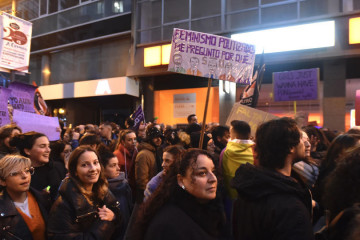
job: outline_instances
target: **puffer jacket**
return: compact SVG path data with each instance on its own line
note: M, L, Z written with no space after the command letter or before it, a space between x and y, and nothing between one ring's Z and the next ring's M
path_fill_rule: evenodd
M135 162L135 169L136 191L136 200L139 204L143 201L144 193L147 184L150 180L152 178L157 174L156 157L156 151L155 147L148 143L144 142L139 145L138 149L139 151L136 157Z
M62 183L59 190L59 196L53 205L49 215L48 228L48 239L61 240L73 239L92 240L98 239L104 240L116 238L116 236L112 236L116 228L119 228L122 220L118 202L110 191L107 192L102 202L98 202L93 204L89 203L74 182L69 178L65 178ZM105 205L115 213L115 219L112 221L104 221L99 218L97 209Z
M20 214L17 210L13 202L8 194L4 188L0 193L0 239L13 240L17 240L21 239L26 240L31 240L33 239L30 231L26 223ZM47 194L43 192L39 192L32 188L30 188L30 192L32 193L35 198L37 202L45 223L47 222L48 216L48 212L50 208L50 198Z

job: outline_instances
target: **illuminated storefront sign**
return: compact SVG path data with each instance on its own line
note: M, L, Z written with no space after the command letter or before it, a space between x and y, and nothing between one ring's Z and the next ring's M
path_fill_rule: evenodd
M356 17L358 18L353 18L349 19L349 44L359 44L360 42L360 17Z
M294 26L284 27L250 32L231 35L231 38L238 41L256 45L256 53L271 53L288 51L310 49L326 47L331 47L335 45L335 21L326 21L324 22L313 23Z
M144 48L144 67L150 67L154 66L165 65L169 63L170 54L171 48L171 44L167 44L165 45L157 46L146 48Z

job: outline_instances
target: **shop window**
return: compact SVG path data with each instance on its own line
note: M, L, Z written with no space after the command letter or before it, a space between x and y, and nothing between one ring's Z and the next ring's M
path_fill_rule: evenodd
M138 29L147 29L153 27L162 25L161 24L161 1L159 0L154 0L156 1L147 2L143 2L139 3L139 22Z
M292 0L288 1L290 0L261 0L261 3L262 5L267 4L277 3L286 2L294 2Z
M61 10L76 6L77 5L79 5L79 0L60 0L60 8Z
M233 29L242 28L259 24L258 14L258 10L251 10L253 11L240 12L242 13L228 15L226 18L227 20L226 25L226 29L230 30Z
M189 1L183 0L184 1L172 0L164 0L164 23L167 23L181 20L188 19L189 17Z
M161 40L171 40L173 33L173 29L176 28L185 29L189 29L189 22L183 22L185 23L181 23L169 25L163 27L163 39Z
M48 7L47 0L40 0L40 15L43 15L47 14L47 9Z
M339 13L340 11L340 1L342 0L306 0L308 1L304 1L300 2L300 17L303 18L311 17L315 16L331 14Z
M208 18L195 21L192 21L191 26L191 30L203 32L213 33L222 31L221 30L221 17L215 17L211 18Z
M246 9L258 7L258 1L250 0L230 0L226 1L226 12L230 12L240 10L244 10Z
M289 4L272 7L262 8L261 15L261 24L278 22L293 20L293 19L297 19L297 4L295 3L293 4Z
M221 14L221 1L217 0L197 0L195 1L191 1L192 4L191 9L192 13L191 14L191 18L198 18L215 15L220 14Z
M161 33L161 28L159 27L160 28L155 28L150 30L146 30L138 32L138 39L139 43L148 43L160 41L162 40Z
M124 6L123 1L114 0L113 2L112 0L112 11L115 13L119 13L124 12Z
M49 13L54 13L58 11L59 10L58 7L58 0L50 0L52 1L48 1L49 7Z
M40 17L39 16L39 1L37 0L28 0L26 1L19 1L17 7L17 11L16 16L17 16L23 19L28 20L36 18Z

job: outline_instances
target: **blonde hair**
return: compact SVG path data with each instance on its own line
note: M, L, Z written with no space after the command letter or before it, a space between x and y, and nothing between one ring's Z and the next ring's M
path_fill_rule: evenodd
M26 168L31 166L31 161L29 158L19 155L7 155L0 159L0 178L4 180L7 176L8 177L11 172L15 170L15 171L22 168Z

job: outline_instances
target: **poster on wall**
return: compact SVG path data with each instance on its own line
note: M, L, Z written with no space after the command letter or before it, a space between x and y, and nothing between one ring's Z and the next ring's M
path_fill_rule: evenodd
M252 77L255 59L255 46L250 44L242 43L225 37L199 32L175 28L174 29L172 39L171 51L168 71L184 74L229 81L249 85L251 81Z
M9 102L12 106L14 110L18 110L26 112L35 113L34 104L34 96L36 88L35 86L25 84L17 82L14 82L10 84L9 88L11 91L9 99Z
M3 87L0 87L0 126L3 126L10 123L10 120L8 110L8 99L10 95L11 90Z
M307 100L311 100L318 99L318 90L319 70L317 67L312 69L307 69L291 71L281 72L277 72L273 73L274 101L288 101Z
M0 15L0 67L19 71L24 72L28 72L30 49L31 40L32 34L32 23L16 17L6 13L2 12Z
M173 97L173 102L174 108L173 110L174 114L174 118L186 118L191 114L195 114L196 112L196 93L189 93L187 94L174 94Z

